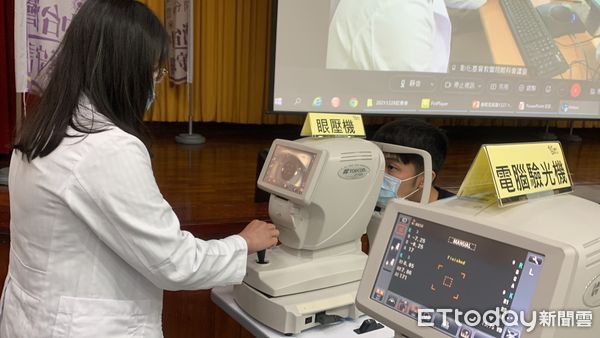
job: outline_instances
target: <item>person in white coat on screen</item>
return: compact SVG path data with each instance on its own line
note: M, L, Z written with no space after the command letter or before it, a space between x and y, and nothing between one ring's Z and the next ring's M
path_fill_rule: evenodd
M389 71L447 72L450 55L452 28L447 8L466 9L476 9L483 5L487 0L332 0L332 16L329 28L326 65L328 69L372 70Z
M10 232L11 242L9 267L0 305L0 338L67 337L162 337L161 315L163 290L202 289L241 282L245 274L247 254L273 246L277 243L278 231L272 224L254 220L241 233L221 240L203 241L180 229L180 222L157 188L145 140L142 117L154 98L154 87L164 74L161 69L166 60L168 36L157 17L144 5L134 0L87 0L75 16L53 61L49 81L35 112L30 113L16 139L10 167L9 187L11 216Z

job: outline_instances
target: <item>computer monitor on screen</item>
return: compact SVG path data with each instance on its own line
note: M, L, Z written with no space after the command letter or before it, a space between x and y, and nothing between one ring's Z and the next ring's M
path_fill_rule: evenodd
M276 0L273 9L273 58L270 109L275 112L299 112L316 111L395 115L494 116L515 117L600 119L600 58L596 58L600 19L597 0L560 2L547 0L334 0Z
M600 205L574 196L565 195L540 200L504 209L453 199L424 206L396 199L388 205L368 260L357 296L357 306L364 312L378 319L396 331L398 337L494 337L498 338L531 337L597 337L600 327L594 320L600 313L600 230L595 219L600 215ZM543 311L549 312L554 324L542 323ZM559 312L563 319L558 319Z

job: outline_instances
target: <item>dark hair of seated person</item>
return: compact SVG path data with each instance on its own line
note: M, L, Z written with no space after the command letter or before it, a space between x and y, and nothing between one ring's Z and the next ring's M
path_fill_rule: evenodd
M385 124L377 130L372 139L373 141L405 146L425 150L431 155L432 161L432 170L437 173L439 172L447 155L448 143L448 138L443 130L422 120L413 118L403 118ZM412 154L400 154L400 158L404 164L412 163L420 173L424 168L423 161L421 156Z

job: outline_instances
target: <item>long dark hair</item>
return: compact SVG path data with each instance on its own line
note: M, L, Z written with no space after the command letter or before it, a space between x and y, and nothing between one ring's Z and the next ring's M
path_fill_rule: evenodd
M83 123L78 123L76 111L83 95L87 97L96 110L117 127L139 138L148 146L148 138L143 123L143 116L149 99L153 94L154 74L167 60L168 35L159 20L149 8L134 0L87 0L74 17L59 47L50 64L49 80L34 111L28 115L14 145L30 161L38 157L46 156L56 149L67 135L68 126L84 135L105 131L107 127L92 128Z

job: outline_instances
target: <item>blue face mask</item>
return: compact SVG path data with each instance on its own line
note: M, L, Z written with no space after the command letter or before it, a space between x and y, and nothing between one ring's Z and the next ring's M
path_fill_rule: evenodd
M384 208L387 204L389 200L394 198L398 198L397 193L401 183L399 179L384 172L384 176L381 188L379 194L377 202L377 207Z
M399 198L398 193L401 183L415 178L424 173L423 172L405 179L401 180L391 175L384 173L384 177L376 205L381 208L385 208L390 199ZM407 195L402 197L402 200L412 195L417 192L421 188L417 188L417 189Z
M148 99L146 104L145 111L147 111L149 110L151 106L154 101L155 97L155 90L153 86L152 93L152 94Z

